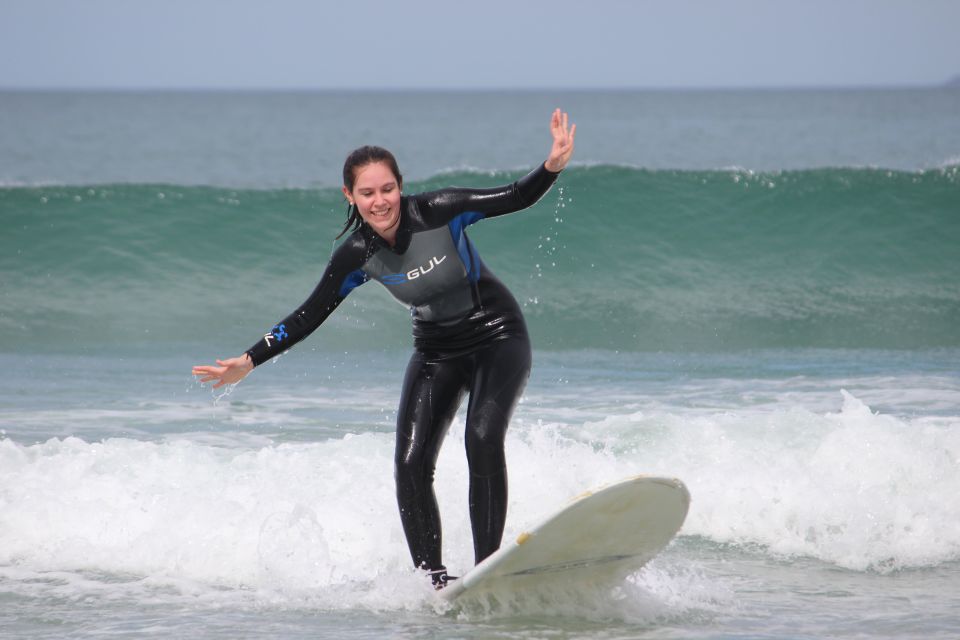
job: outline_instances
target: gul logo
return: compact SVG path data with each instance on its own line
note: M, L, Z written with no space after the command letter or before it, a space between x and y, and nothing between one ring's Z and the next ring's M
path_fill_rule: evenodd
M447 256L445 255L440 257L432 257L426 265L420 266L405 273L390 274L383 276L382 281L384 285L393 285L402 284L409 281L414 280L428 273L441 263L446 260Z
M272 345L272 340L276 340L278 343L281 342L289 336L285 329L285 324L278 324L273 328L271 332L264 335L264 340L268 347Z

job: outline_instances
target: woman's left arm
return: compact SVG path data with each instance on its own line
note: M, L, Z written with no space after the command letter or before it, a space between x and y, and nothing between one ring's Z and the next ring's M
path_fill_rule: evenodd
M476 219L488 218L514 212L531 206L544 196L556 180L559 173L565 168L573 153L576 125L570 125L568 115L557 108L552 115L550 125L553 142L547 160L527 175L508 185L486 189L451 188L423 194L418 197L418 203L423 214L438 221L447 222L451 219L464 213L476 214Z

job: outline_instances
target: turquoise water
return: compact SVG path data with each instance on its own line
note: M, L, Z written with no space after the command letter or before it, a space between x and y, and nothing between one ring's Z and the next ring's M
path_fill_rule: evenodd
M925 348L960 346L960 170L957 166L910 172L881 169L824 169L777 172L652 170L595 166L570 168L560 186L530 211L471 230L487 261L523 301L537 344L548 349L711 350L782 347ZM10 187L0 191L7 231L0 240L0 272L11 274L2 293L5 303L0 318L0 347L11 350L42 348L80 350L160 342L220 341L224 348L248 342L309 293L333 247L343 215L343 196L334 188L267 190L118 184L86 187ZM406 344L405 311L373 287L363 287L325 329L323 338L343 345L388 347ZM457 173L406 184L411 192L452 184L492 185L517 179L518 172ZM215 317L240 295L247 308L224 325Z
M676 638L953 637L960 626L960 284L960 91L916 91L390 94L0 94L0 449L0 637L369 637ZM692 491L691 513L677 541L648 567L608 590L439 605L409 564L393 497L392 461L394 406L410 343L408 313L373 283L357 289L317 333L225 394L202 388L189 377L189 366L240 352L310 293L339 232L344 206L335 183L344 154L357 143L384 142L399 155L408 190L500 184L520 175L546 153L546 116L556 103L569 109L578 123L577 163L533 210L470 228L482 256L524 305L535 347L534 372L507 439L511 492L506 536L512 536L586 488L639 472L680 477ZM460 415L441 454L438 477L447 564L462 572L471 561Z

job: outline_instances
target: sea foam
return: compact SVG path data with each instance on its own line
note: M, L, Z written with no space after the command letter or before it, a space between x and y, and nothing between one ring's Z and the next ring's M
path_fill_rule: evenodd
M117 437L94 443L71 437L26 446L0 439L0 567L39 572L100 572L266 593L285 598L324 597L325 606L352 606L365 598L372 607L387 606L386 584L404 584L413 575L394 499L392 472L393 436L387 433L363 433L312 443L215 445L182 437L152 443ZM741 547L783 558L803 556L856 571L881 571L934 565L960 558L960 425L955 418L906 419L877 414L845 391L839 412L815 413L806 410L697 412L636 412L578 425L519 420L507 438L511 489L507 539L585 489L637 473L676 476L687 482L694 500L681 536ZM438 461L437 488L444 520L445 562L459 573L473 563L466 499L467 476L460 422L454 426Z

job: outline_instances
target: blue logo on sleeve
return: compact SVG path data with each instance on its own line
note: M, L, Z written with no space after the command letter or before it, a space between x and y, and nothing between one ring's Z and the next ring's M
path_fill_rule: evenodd
M288 338L289 336L285 329L285 324L278 324L273 328L271 332L264 335L264 340L267 346L268 347L272 346L272 341L281 342Z

